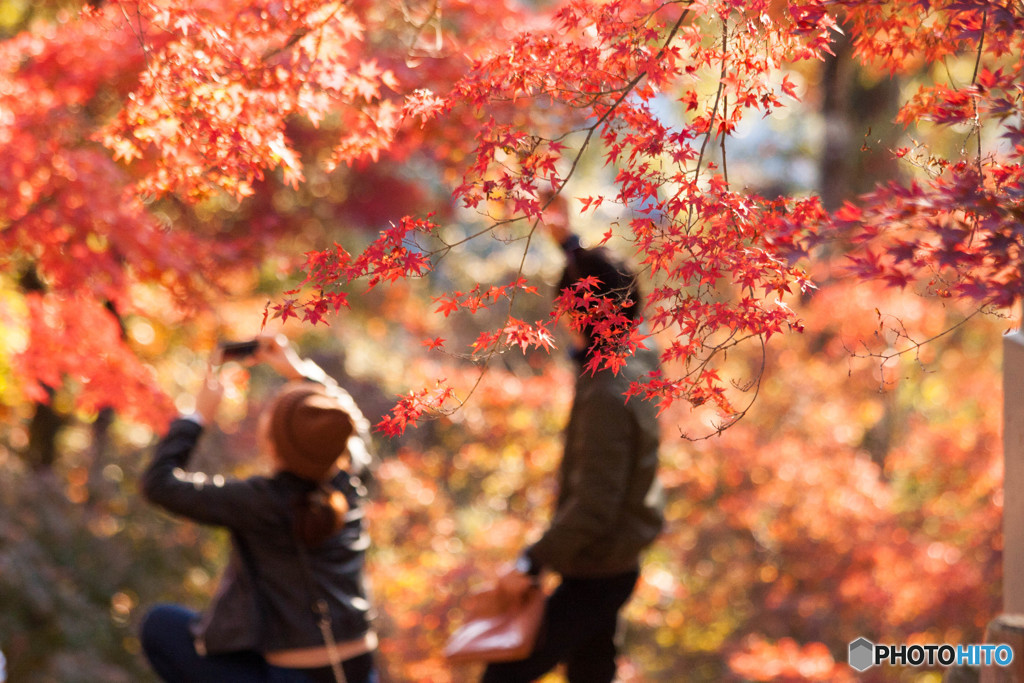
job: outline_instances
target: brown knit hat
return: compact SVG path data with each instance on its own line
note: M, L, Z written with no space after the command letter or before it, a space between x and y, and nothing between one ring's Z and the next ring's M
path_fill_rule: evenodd
M353 430L352 419L337 399L328 395L322 385L309 382L300 382L287 385L278 396L272 408L269 432L270 439L281 468L304 478L317 481L323 478L346 448L347 441Z

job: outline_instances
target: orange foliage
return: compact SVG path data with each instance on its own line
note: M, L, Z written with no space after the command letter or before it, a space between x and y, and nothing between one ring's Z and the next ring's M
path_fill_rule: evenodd
M75 16L35 25L0 46L0 257L20 304L0 313L20 324L28 341L10 355L21 400L42 400L61 387L82 412L108 407L156 426L171 412L137 346L118 327L126 317L159 319L187 336L196 312L214 308L232 288L267 291L270 314L319 322L353 304L350 288L365 281L362 298L399 320L401 331L371 319L365 334L387 351L430 353L431 363L402 358L398 406L380 424L402 440L380 469L373 566L387 665L395 680L448 680L438 653L464 588L511 557L544 519L572 371L541 369L554 342L552 307L534 302L539 218L547 189L575 198L642 267L650 341L660 345L665 370L630 391L663 407L670 523L631 605L626 676L821 680L842 675L843 648L852 638L975 640L998 605L1000 471L994 326L980 319L923 346L955 325L953 300L1003 308L1019 300L1024 133L1020 126L1024 17L1013 2L911 2L569 0L544 8L507 2L112 0ZM827 57L841 24L862 64L922 80L898 117L903 124L926 119L954 145L896 150L914 176L854 200L830 216L814 195L764 196L729 178L728 152L743 119L769 117L806 95L794 78ZM436 185L449 198L436 214L373 226L376 238L309 228L339 221L330 181L339 175L372 196L358 200L390 206L401 187ZM919 68L963 54L973 57L966 79L945 81ZM582 188L581 170L598 144L610 178L601 189ZM821 251L850 255L847 281L820 265ZM281 279L302 251L308 268L300 290ZM644 333L633 330L602 362L614 367ZM503 267L456 268L495 252L509 258ZM209 347L216 324L202 323L189 342ZM963 145L963 130L982 135L986 148ZM698 443L677 439L680 433L724 435ZM897 292L934 293L947 307ZM430 434L418 441L404 432L417 423ZM287 209L310 184L303 210ZM356 182L392 175L395 183Z

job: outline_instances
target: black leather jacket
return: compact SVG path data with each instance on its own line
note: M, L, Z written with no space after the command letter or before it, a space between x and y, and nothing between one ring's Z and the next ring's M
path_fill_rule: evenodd
M340 642L358 638L369 632L369 605L364 584L364 553L369 543L363 516L364 488L358 478L341 471L330 483L346 496L351 508L343 528L321 546L306 551L313 587L300 563L291 521L293 505L314 483L286 472L270 477L257 476L242 480L187 471L188 462L203 428L189 419L173 421L142 481L142 491L149 500L167 510L202 523L226 527L230 532L233 550L213 602L193 627L198 651L212 654L242 650L265 652L324 645L313 604L315 599L324 598L329 606L335 639Z
M554 516L546 532L527 552L532 564L549 567L565 576L581 578L608 577L638 568L640 552L657 537L663 526L663 493L656 475L660 437L655 404L635 397L627 403L624 394L631 383L657 367L657 355L651 350L639 350L616 375L607 370L592 374L585 371L577 378L575 395L566 432L564 453L559 472L559 495Z

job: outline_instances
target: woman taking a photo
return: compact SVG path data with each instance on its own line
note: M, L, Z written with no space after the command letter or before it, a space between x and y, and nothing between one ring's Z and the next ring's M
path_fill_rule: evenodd
M231 539L230 559L211 605L200 614L175 604L158 605L148 612L141 627L142 647L154 670L164 681L251 681L372 683L376 678L373 656L377 641L369 620L369 606L364 585L364 553L369 543L362 512L366 492L360 478L368 464L368 424L351 397L311 361L303 361L281 336L258 339L252 360L265 363L289 380L261 418L261 441L270 454L274 471L268 476L233 479L189 470L189 461L203 431L213 424L223 391L219 378L220 351L214 357L196 401L196 413L174 421L156 448L155 457L144 475L142 490L147 499L169 511L198 522L228 528Z

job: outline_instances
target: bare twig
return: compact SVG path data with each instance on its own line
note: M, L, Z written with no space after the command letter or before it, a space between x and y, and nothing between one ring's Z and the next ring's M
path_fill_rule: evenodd
M976 161L979 178L979 182L983 182L982 153L982 134L977 95L972 97L972 102L974 113L974 129L976 137L977 150L976 153ZM976 53L976 57L971 82L972 86L976 84L980 69L985 40L988 12L986 8L982 15L982 21L979 41Z
M891 326L887 329L896 334L896 340L903 339L910 345L905 348L894 350L890 352L872 352L867 350L867 346L863 341L859 344L865 348L865 352L858 352L844 346L852 359L877 359L880 363L879 368L884 368L889 362L906 354L913 352L918 362L920 363L920 352L927 345L934 342L958 329L980 314L986 312L986 307L979 307L966 316L955 324L932 336L921 341L916 341L912 338L900 319L893 315L884 316L896 321L899 327ZM878 317L882 317L881 312Z

